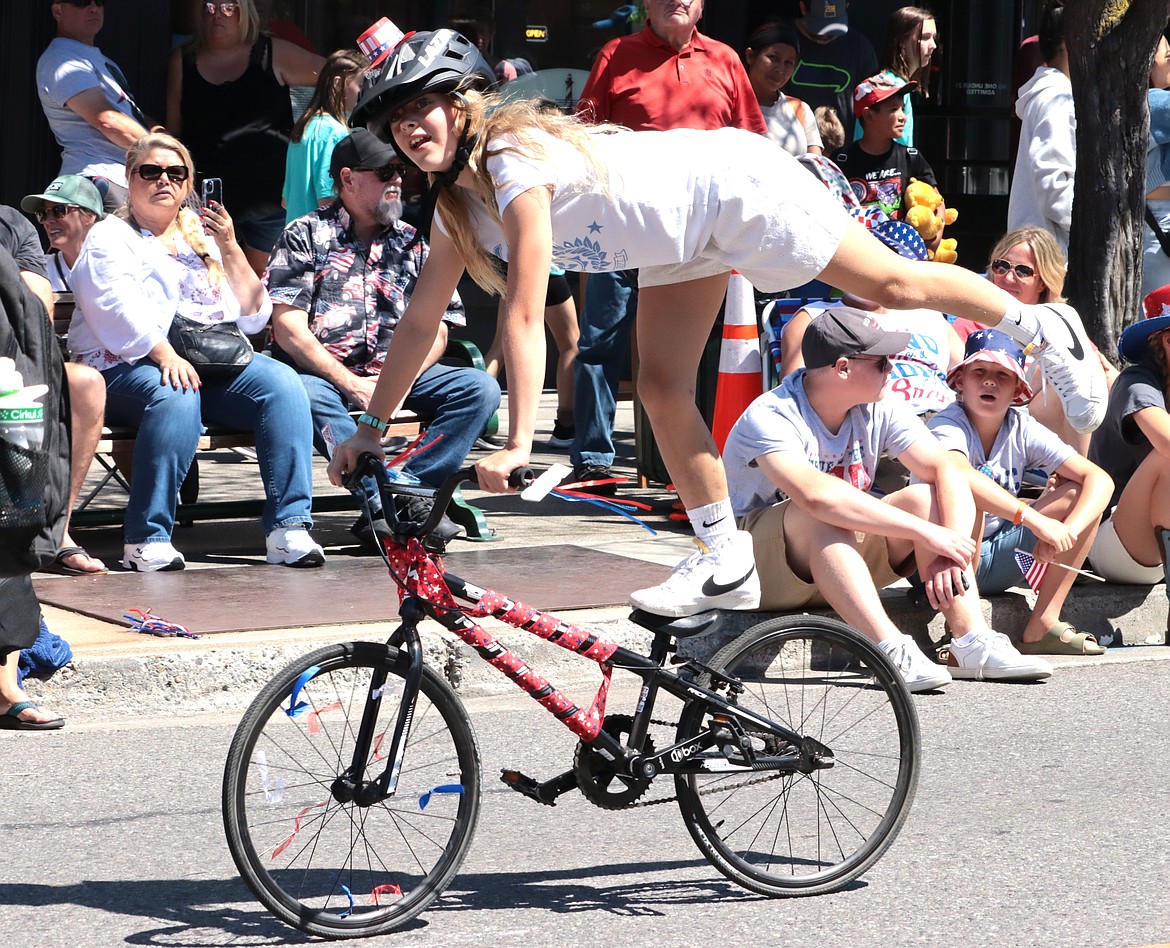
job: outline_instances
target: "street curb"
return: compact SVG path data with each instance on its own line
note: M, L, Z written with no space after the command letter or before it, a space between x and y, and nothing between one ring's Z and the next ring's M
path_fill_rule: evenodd
M66 716L98 720L143 715L187 715L210 712L239 713L280 669L322 645L357 639L384 641L395 624L382 623L330 630L304 630L290 641L271 638L239 644L224 636L209 636L198 642L165 639L174 647L149 654L85 650L47 682L27 682L28 694ZM1098 636L1120 627L1129 643L1141 641L1148 632L1165 628L1166 599L1163 585L1152 587L1079 587L1065 608L1065 620ZM515 686L448 631L429 621L423 625L424 658L464 697L510 694ZM491 621L485 624L500 640L558 687L597 683L600 677L594 664L525 632ZM587 628L636 652L648 652L653 635L630 621L623 607L562 614L561 619ZM942 616L911 605L901 588L883 591L883 603L894 622L927 649L944 635ZM750 626L785 613L724 612L720 629L679 643L679 655L705 660ZM984 599L984 613L994 629L1022 630L1030 612L1030 596L1019 590ZM1095 667L1103 663L1170 659L1170 647L1113 649L1104 657L1051 657L1054 667ZM801 610L816 614L832 614L825 610Z

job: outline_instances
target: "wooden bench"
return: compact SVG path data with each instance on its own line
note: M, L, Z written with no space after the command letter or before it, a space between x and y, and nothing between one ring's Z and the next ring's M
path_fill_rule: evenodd
M124 508L91 507L91 502L104 490L113 485L129 492L129 474L137 431L130 426L103 426L94 459L104 469L99 483L78 500L71 521L76 526L108 525L122 523ZM263 512L264 500L199 501L199 460L195 458L180 491L175 522L188 526L196 520L259 517ZM197 445L197 452L255 448L254 433L222 426L205 426ZM491 532L479 508L467 503L458 492L447 512L449 517L465 529L469 539L490 540ZM478 347L466 340L451 340L443 361L483 370L484 361ZM387 426L385 440L416 438L425 425L425 420L413 412L403 411ZM73 293L57 292L54 296L54 329L63 349L74 310ZM354 501L346 492L313 497L313 513L353 510ZM498 420L494 414L484 434L490 436L497 432Z

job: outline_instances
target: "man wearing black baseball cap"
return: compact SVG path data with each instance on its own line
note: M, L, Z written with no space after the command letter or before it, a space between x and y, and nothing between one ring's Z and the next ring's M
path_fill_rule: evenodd
M355 422L350 411L365 412L386 358L395 327L405 311L428 251L411 226L400 221L403 164L394 149L360 127L335 146L330 167L338 199L290 223L275 244L264 279L274 306L272 324L275 354L295 367L309 395L316 448L328 457L331 447L351 437L360 423L386 430L386 423L363 413ZM429 419L427 441L434 443L405 464L400 473L412 482L435 488L458 469L500 403L499 384L484 371L440 365L447 341L447 327L465 325L463 305L455 293L422 370L403 406ZM420 520L430 513L429 500L400 497L399 519ZM444 543L462 530L446 518L432 537Z
M990 630L983 618L971 563L979 548L971 537L976 511L966 474L902 399L882 399L890 371L890 358L908 346L909 333L885 331L873 314L845 306L824 311L806 328L801 346L805 367L786 376L777 388L756 399L732 429L723 454L733 507L742 529L751 533L762 590L761 608L773 612L827 605L884 649L913 692L939 689L956 677L1028 682L1050 676L1052 667L1042 658L1021 655L1006 637ZM944 613L953 635L948 669L928 659L916 642L893 625L882 604L878 591L917 569L931 605ZM884 452L902 461L919 482L879 498L871 493L877 462Z

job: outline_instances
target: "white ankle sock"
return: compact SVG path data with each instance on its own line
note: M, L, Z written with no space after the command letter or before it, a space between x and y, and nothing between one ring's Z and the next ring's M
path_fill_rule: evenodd
M1042 335L1039 323L1032 310L1014 301L1009 309L995 328L1002 331L1023 347L1042 341Z
M738 529L729 498L717 502L687 510L689 520L696 535L708 548L713 550L722 542L734 534Z

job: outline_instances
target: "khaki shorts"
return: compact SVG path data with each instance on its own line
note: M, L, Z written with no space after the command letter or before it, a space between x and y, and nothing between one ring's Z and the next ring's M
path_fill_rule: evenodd
M760 577L762 595L760 609L767 611L779 611L805 607L819 607L830 605L815 584L806 582L794 573L787 560L784 536L784 519L791 500L751 512L742 519L740 527L752 534L757 571ZM915 565L912 555L904 565L904 572L897 571L890 565L886 536L857 533L858 548L877 589L881 590L914 571Z
M1149 585L1161 582L1165 576L1162 565L1146 566L1133 559L1120 540L1112 520L1113 508L1110 512L1110 516L1100 526L1088 556L1089 568L1109 582L1122 584Z

